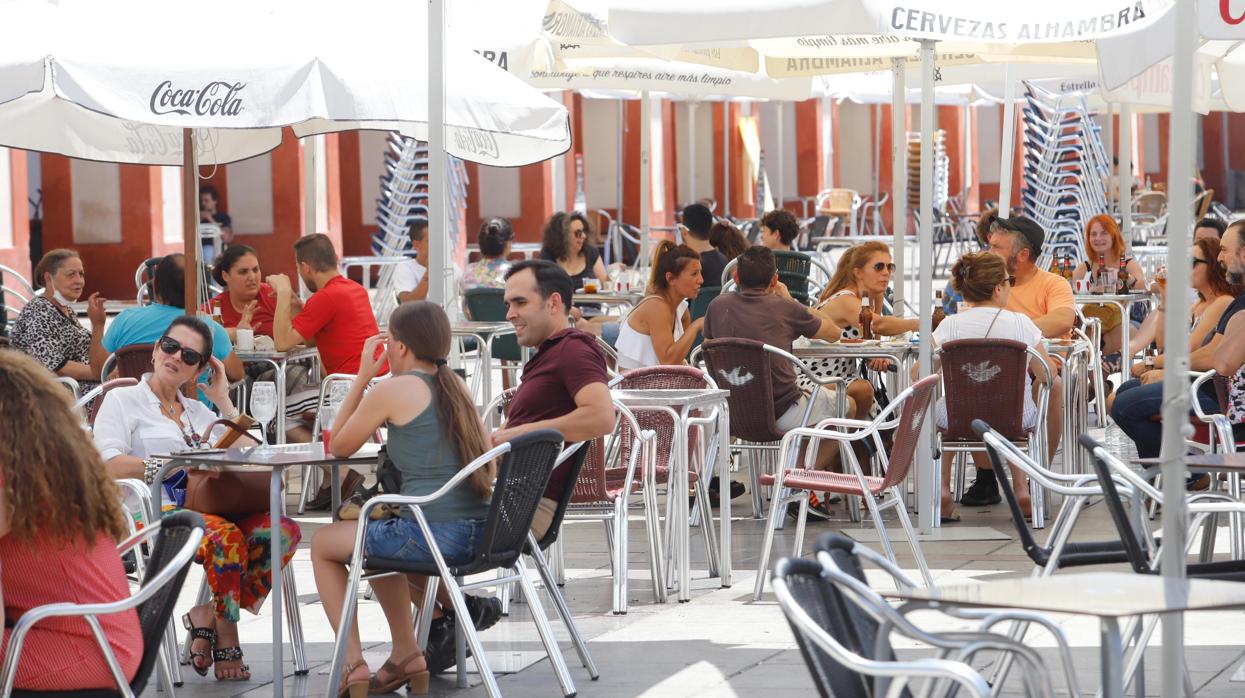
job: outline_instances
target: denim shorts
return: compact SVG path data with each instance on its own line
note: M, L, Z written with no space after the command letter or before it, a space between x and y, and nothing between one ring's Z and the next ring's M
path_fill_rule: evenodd
M376 557L421 563L433 563L434 559L419 524L413 519L403 518L391 518L368 523L365 541L366 554ZM429 522L429 527L440 551L447 564L459 564L469 561L476 553L483 528L484 520L465 520L461 521Z

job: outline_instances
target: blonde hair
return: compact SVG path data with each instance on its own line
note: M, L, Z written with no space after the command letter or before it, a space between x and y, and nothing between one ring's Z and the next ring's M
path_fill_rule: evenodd
M881 253L891 254L889 246L879 241L870 241L849 248L839 260L834 273L817 301L823 303L836 293L851 285L855 284L854 271L863 268L874 254Z
M0 350L0 472L11 518L11 534L22 540L32 540L37 533L65 542L85 541L93 543L102 532L120 540L128 533L120 503L119 491L74 409L68 391L57 382L45 367L16 350Z

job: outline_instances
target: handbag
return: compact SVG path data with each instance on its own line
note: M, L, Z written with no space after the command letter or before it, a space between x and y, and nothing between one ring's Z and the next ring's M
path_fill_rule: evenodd
M204 514L227 515L249 514L269 510L271 473L267 471L244 471L209 469L191 469L186 472L187 478L183 508ZM217 424L225 426L229 429L215 447L226 447L247 433L243 425L229 420L219 419L207 428L208 434ZM239 422L247 423L251 421L250 416L240 415Z

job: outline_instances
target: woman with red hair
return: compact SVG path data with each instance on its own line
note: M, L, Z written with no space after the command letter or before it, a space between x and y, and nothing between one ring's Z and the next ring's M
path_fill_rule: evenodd
M1119 227L1110 215L1101 214L1090 219L1085 230L1085 249L1089 258L1078 265L1073 274L1074 282L1084 278L1089 274L1098 274L1101 269L1118 271L1123 263L1130 278L1129 289L1139 291L1146 288L1146 280L1143 270L1135 259L1125 256L1125 245ZM1122 337L1121 325L1125 319L1117 306L1113 304L1084 305L1082 312L1087 316L1100 318L1102 324L1104 357L1120 353ZM1114 293L1116 289L1107 289L1106 293Z

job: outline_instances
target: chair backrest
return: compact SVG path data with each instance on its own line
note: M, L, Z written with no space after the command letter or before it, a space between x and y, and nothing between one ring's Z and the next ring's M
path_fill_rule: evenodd
M548 428L524 434L510 441L511 449L502 457L476 557L467 567L511 567L526 546L530 526L554 468L554 464L563 447L563 438L560 432Z
M902 402L898 423L893 435L893 443L889 455L884 479L881 488L885 489L901 483L915 464L919 437L924 421L928 414L938 380L938 375L931 375L917 381L895 399Z
M701 318L706 314L709 303L721 294L722 290L722 285L703 285L700 290L696 298L693 299L689 306L689 311L690 315L693 320Z
M463 295L466 313L473 321L506 321L507 308L504 299L504 288L478 287L466 290ZM491 347L491 354L494 359L509 361L522 361L521 351L514 335L504 335L494 338Z
M825 698L865 698L872 695L866 678L851 668L852 661L863 661L861 647L850 630L853 624L846 616L840 592L822 575L822 566L816 560L783 558L774 567L774 589L803 657L821 696ZM824 643L814 642L809 634L818 630L822 631ZM815 627L807 630L796 609L807 617Z
M713 380L721 387L729 390L728 404L731 412L730 428L732 436L749 441L763 443L781 440L783 433L777 426L773 407L774 402L771 362L777 359L769 352L765 351L763 343L755 340L736 338L720 338L705 341L702 346L705 363Z
M1023 419L1029 357L1026 344L1015 340L985 338L953 340L941 345L942 372L948 427L943 438L949 441L977 441L972 425L973 419L988 419L995 430L1011 440L1024 439Z
M140 381L143 374L151 371L151 358L154 344L150 343L136 344L121 347L115 352L116 360L115 365L117 377L122 378L132 378Z
M879 651L876 647L879 628L878 620L866 612L857 603L842 597L844 614L851 622L851 629L859 645L861 654L872 659L883 661L894 661L895 655L888 641ZM826 553L840 570L867 586L868 582L859 557L855 552L856 542L842 534L834 533L828 533L817 536L814 550Z
M1125 553L1134 572L1141 574L1148 574L1152 573L1147 556L1143 549L1124 502L1121 498L1109 465L1093 451L1102 445L1088 434L1082 433L1079 437L1080 444L1089 452L1090 460L1102 490L1103 498L1124 548Z
M126 377L127 378L118 378L107 381L99 386L99 393L89 404L87 416L87 424L93 426L96 417L107 393L117 388L134 386L138 384L138 379Z
M131 687L136 695L141 694L155 665L169 621L182 589L183 583L192 562L193 556L170 581L165 584L153 595L137 607L137 612L144 649L138 668L131 682ZM160 521L160 528L145 564L143 581L144 585L167 567L191 538L196 530L202 530L205 526L202 516L186 509L164 516Z
M537 545L541 550L545 550L557 540L565 513L575 491L575 485L589 453L589 443L569 444L565 448L576 448L575 452L560 467L568 467L567 485L558 498L557 505L549 527L543 536L537 541Z
M1217 372L1213 374L1212 379L1216 395L1219 405L1221 413L1227 415L1229 407L1229 390L1228 377L1222 375Z
M618 388L626 390L679 389L700 390L712 387L704 372L692 366L655 366L640 368L625 372ZM652 410L644 410L634 413L640 429L654 430L657 434L657 464L668 466L670 462L671 449L674 439L674 422L668 414ZM621 445L625 453L630 444L624 441ZM693 435L689 434L689 443L694 443Z
M779 280L787 286L788 290L794 299L804 304L808 304L809 279L813 262L809 255L794 251L775 251L774 254Z

